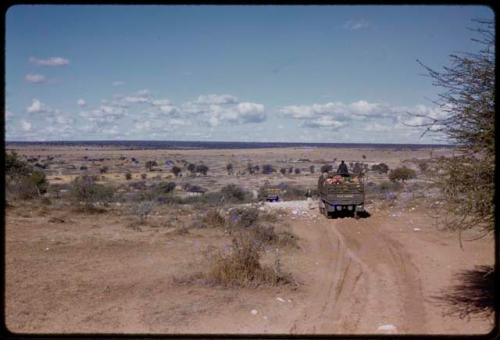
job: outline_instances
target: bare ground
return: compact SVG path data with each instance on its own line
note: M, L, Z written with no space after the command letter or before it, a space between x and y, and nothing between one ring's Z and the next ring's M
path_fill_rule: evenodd
M464 250L460 248L455 234L439 231L425 212L418 209L394 211L368 206L372 216L357 220L350 218L326 219L305 201L280 204L287 212L285 219L299 239L300 249L280 249L284 269L292 274L298 285L251 288L225 288L193 283L180 284L174 278L204 270L214 250L229 244L222 230L212 229L190 230L188 234L176 233L176 229L159 227L143 227L142 232L124 227L131 218L123 211L115 210L103 215L79 215L62 208L30 206L17 206L7 209L6 226L6 324L12 332L59 333L244 333L319 334L370 334L394 332L405 334L485 334L493 328L492 320L487 318L466 320L444 315L447 309L434 303L432 296L453 283L453 273L494 262L494 246L491 237L465 243ZM63 218L64 222L57 222L53 217ZM264 259L272 259L273 250Z

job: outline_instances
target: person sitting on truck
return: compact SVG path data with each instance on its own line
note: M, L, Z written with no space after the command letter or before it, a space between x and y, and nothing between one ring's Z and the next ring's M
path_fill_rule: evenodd
M340 165L339 166L337 170L337 174L338 174L344 177L347 176L349 176L349 174L347 166L344 162L344 160L342 160Z

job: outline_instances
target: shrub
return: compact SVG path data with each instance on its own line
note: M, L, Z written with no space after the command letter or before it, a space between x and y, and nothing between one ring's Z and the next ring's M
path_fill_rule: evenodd
M295 168L294 170L295 174L300 174L301 172L302 171L298 168Z
M168 193L172 192L175 188L176 187L176 183L174 182L161 182L163 183L159 183L155 188L155 192L156 191L159 193Z
M262 169L262 173L265 174L270 174L275 171L271 164L266 164L264 165L263 165Z
M22 199L28 199L37 196L46 192L48 188L48 183L45 175L42 171L34 169L32 166L25 161L18 158L18 155L14 152L6 153L5 168L7 189Z
M145 163L145 167L148 171L152 171L153 167L158 166L158 163L156 161L152 161L150 160Z
M28 175L32 171L32 167L27 163L19 158L18 154L14 150L9 153L5 153L5 169L6 175L12 176L15 175L15 176Z
M233 164L229 163L226 166L226 168L228 175L232 175L234 171Z
M324 164L326 165L322 165L320 169L321 173L324 173L329 172L333 170L333 166L328 164Z
M34 170L29 177L28 176L30 182L36 187L40 194L43 194L47 192L48 187L48 183L45 175L42 171Z
M193 174L194 174L196 169L196 165L191 163L189 163L187 167L188 171L189 171Z
M108 166L104 166L100 168L100 173L103 174L108 172L109 168Z
M310 173L313 174L315 171L315 166L313 165L312 164L309 168Z
M248 163L247 166L247 170L249 173L250 174L254 174L255 170L254 172L254 166L250 163Z
M135 215L139 217L139 220L141 224L145 222L147 218L154 208L155 204L153 201L141 201L135 206L133 211Z
M173 166L171 170L175 177L179 177L178 176L181 172L181 168L180 168L177 166Z
M368 158L366 156L366 155L363 154L362 157L364 159Z
M145 180L147 178L147 174L143 173L142 175L141 173L141 179Z
M394 182L395 181L402 180L400 181L404 182L409 179L415 178L417 173L413 170L403 166L390 171L389 175L389 179Z
M247 228L255 224L259 217L259 212L257 208L253 207L248 207L244 208L236 208L231 210L229 216L229 221L233 227Z
M280 168L280 173L284 175L286 174L287 170L286 168Z
M96 203L109 203L113 197L114 193L113 188L102 185L95 183L94 177L83 175L85 176L74 178L76 179L72 182L70 192L73 199L78 203L83 202L85 205L85 209L90 210L96 207Z
M273 285L283 283L291 283L289 275L282 274L278 259L275 268L261 266L260 261L262 247L260 243L247 233L242 233L233 239L230 254L218 254L214 257L207 275L208 281L225 286L257 286L261 284L268 284Z
M88 167L83 165L81 167L80 165L80 170L82 170L83 171L88 169Z
M127 180L131 180L132 178L132 174L129 172L128 171L125 175L125 179Z
M246 196L246 192L239 186L235 184L229 184L221 188L220 192L226 202L241 202L245 200Z
M389 167L384 163L378 163L380 164L376 164L372 165L371 170L374 171L378 172L380 174L385 174L389 171Z
M425 161L420 161L419 163L418 161L418 166L420 171L422 172L420 173L426 173L429 168L429 164Z
M289 167L288 169L288 173L291 174L293 173L293 167Z
M352 172L357 175L363 175L363 165L362 163L356 162L353 167Z
M207 166L203 164L200 164L196 166L195 171L198 173L200 173L206 176L209 169L208 166Z
M204 227L212 227L217 228L224 227L225 223L225 219L224 218L217 209L209 209L203 217L201 221Z

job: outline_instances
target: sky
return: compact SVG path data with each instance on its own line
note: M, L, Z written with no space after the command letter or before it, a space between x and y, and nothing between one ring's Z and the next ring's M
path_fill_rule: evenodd
M434 86L417 59L436 70L449 64L449 54L476 50L480 47L471 40L476 35L468 29L475 26L473 19L495 19L492 10L484 6L193 6L17 5L9 8L6 14L5 132L7 141L90 140L172 140L353 143L446 143L442 136L431 134L422 135L422 128L408 127L425 122L418 114L442 119L446 113L432 102L442 90Z

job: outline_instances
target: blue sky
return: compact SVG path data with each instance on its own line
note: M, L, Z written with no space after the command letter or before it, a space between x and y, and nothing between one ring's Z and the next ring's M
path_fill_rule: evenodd
M19 5L10 8L6 15L6 140L148 140L216 140L239 141L403 143L430 143L438 141L431 135L420 138L421 130L407 127L404 123L422 122L406 113L423 114L442 118L443 112L432 104L438 92L416 59L435 69L447 64L451 53L477 50L478 46L470 40L475 35L466 28L475 26L471 18L494 19L494 14L488 7L476 6L66 6L56 5L36 6Z

